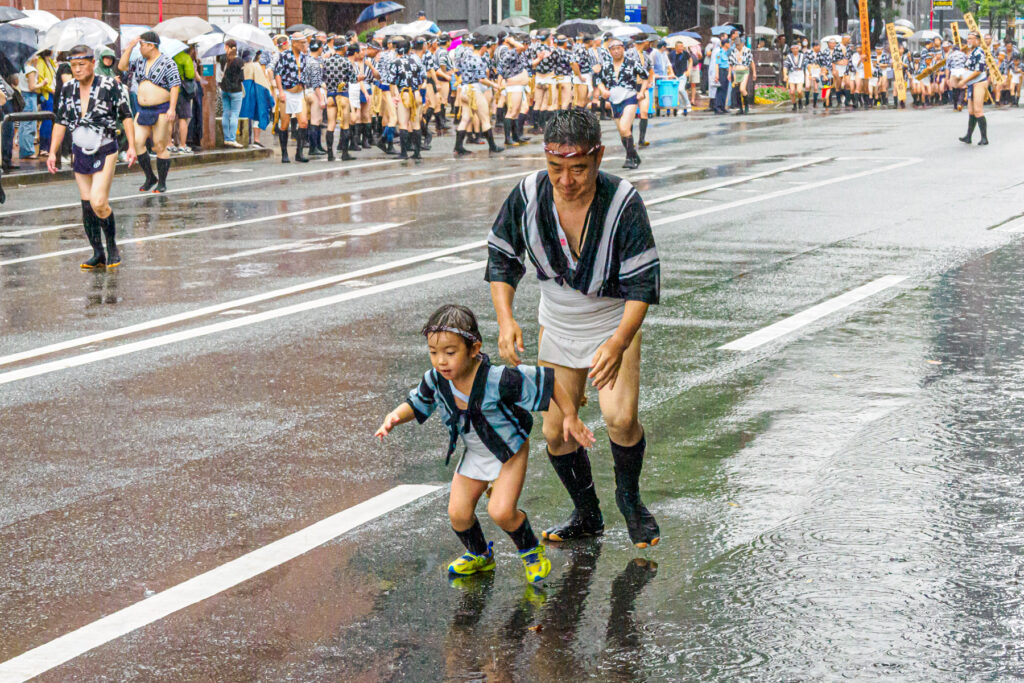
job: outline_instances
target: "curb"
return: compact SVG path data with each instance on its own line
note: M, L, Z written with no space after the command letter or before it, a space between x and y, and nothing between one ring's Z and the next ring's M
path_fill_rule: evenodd
M213 164L265 159L270 158L273 153L271 149L248 148L240 150L230 149L204 151L189 155L172 155L173 166L177 168ZM19 172L4 174L3 180L16 186L26 186L73 180L74 172L66 166L52 175L46 170ZM115 176L139 173L138 166L129 169L125 163L120 162L116 165Z

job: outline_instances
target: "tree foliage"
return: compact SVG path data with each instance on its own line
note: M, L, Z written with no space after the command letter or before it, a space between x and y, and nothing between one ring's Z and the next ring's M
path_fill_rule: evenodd
M601 7L601 0L530 0L530 16L537 21L530 28L543 28L556 26L566 20L578 18L583 19L594 19L600 17Z

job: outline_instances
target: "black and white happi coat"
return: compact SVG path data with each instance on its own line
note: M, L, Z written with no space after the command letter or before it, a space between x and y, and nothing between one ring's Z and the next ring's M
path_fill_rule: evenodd
M646 209L640 196L628 181L602 172L598 174L597 189L586 219L586 236L574 269L561 242L551 183L547 171L539 171L522 180L505 201L488 237L488 263L485 279L489 282L504 282L515 288L527 270L524 257L529 258L540 280L551 280L591 297L604 297L658 304L660 295L660 263Z

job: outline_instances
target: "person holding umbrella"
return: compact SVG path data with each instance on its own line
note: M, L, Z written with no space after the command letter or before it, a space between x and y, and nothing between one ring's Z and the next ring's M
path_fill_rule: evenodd
M119 123L123 127L128 140L127 161L130 168L136 158L134 129L127 94L122 85L113 77L95 74L95 57L92 49L84 45L72 47L69 58L73 79L62 86L57 100L56 117L47 164L48 171L55 174L57 158L66 131L71 130L73 169L80 194L85 232L93 251L92 256L81 265L81 269L114 268L122 263L116 242L116 222L109 200L109 193L118 156L117 132ZM103 237L107 241L104 252Z
M127 45L119 61L118 70L125 71L131 69L134 80L138 85L138 112L135 119L134 132L135 151L145 176L145 183L139 188L140 192L166 192L166 180L171 164L169 147L171 136L171 127L175 119L177 102L181 84L178 68L174 61L161 53L159 49L159 37L154 31L146 31ZM154 175L145 145L147 139L151 139L153 148L157 155L157 175ZM136 58L131 58L132 49L138 44L140 55Z

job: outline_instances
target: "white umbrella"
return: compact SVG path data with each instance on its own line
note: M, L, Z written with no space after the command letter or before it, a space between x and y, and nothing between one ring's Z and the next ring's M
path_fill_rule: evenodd
M687 48L699 46L699 41L687 36L670 36L663 39L668 47L673 47L678 43L682 43Z
M409 36L414 35L409 32L409 28L411 25L395 23L386 26L378 30L374 34L374 38L396 35L400 35Z
M618 26L610 31L613 36L620 38L631 36L645 32L640 29L632 26Z
M625 25L623 21L609 18L602 18L594 20L594 22L599 27L601 31L610 31L615 28L620 27Z
M795 29L791 29L791 31L794 36L805 37L806 37L806 35L803 31L793 28Z
M420 20L404 25L409 32L402 35L417 36L429 33L438 33L439 29L433 21L427 20Z
M77 17L58 22L48 29L39 42L39 49L49 48L57 52L66 51L79 44L83 44L94 48L112 43L118 38L118 32L104 22L95 19L84 17Z
M188 43L196 45L198 55L203 56L212 48L223 43L225 39L225 33L214 32L214 33L203 34L188 41Z
M914 24L910 20L904 19L896 19L893 23L897 26L903 26L914 30L915 28Z
M158 47L160 52L170 58L172 58L178 54L187 50L188 46L183 42L179 40L171 38L161 37ZM135 45L132 50L130 57L133 61L141 56L139 45Z
M34 10L30 9L22 11L27 15L25 18L12 21L11 25L29 28L41 33L46 31L61 20L48 11L42 10Z
M166 20L156 25L153 30L160 36L186 41L196 36L210 32L214 30L211 24L197 16L183 16Z
M838 35L832 35L824 37L820 40L822 46L826 46L829 40L834 41L838 44L837 45L841 43L841 37Z
M755 26L755 35L762 36L772 37L773 38L778 36L778 32L774 29L764 26Z
M268 34L257 26L251 24L237 23L229 26L224 35L225 39L230 38L248 45L256 49L264 51L273 51L276 49L272 40Z
M910 36L910 40L921 41L931 41L937 38L941 39L941 35L937 32L932 30L921 30Z

